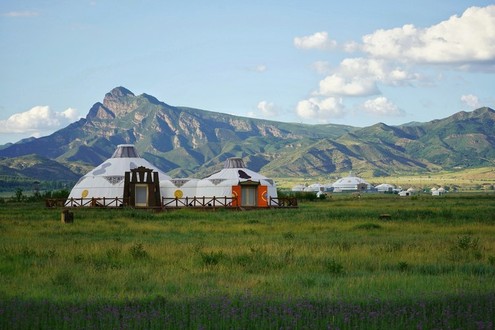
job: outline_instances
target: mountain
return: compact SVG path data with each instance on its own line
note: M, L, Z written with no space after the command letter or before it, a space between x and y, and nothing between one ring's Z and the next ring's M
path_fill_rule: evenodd
M68 178L77 177L111 156L117 144L129 143L135 144L141 156L174 177L202 177L220 169L225 159L232 156L243 157L248 167L273 177L294 176L314 176L346 172L352 170L359 173L370 172L376 176L397 173L417 173L457 167L491 166L495 157L495 111L489 108L481 108L471 112L459 112L447 118L424 123L412 123L399 126L389 126L382 123L363 128L341 125L311 125L279 122L235 116L197 109L171 106L147 94L135 95L125 87L117 87L106 94L102 102L95 103L84 118L48 136L23 140L13 144L0 146L0 160L7 161L31 155L54 161L53 166L61 166L70 172L57 171L57 176L62 174ZM15 172L21 175L28 175L40 180L56 178L54 174L44 171L37 172ZM0 163L0 175L10 172L16 167Z

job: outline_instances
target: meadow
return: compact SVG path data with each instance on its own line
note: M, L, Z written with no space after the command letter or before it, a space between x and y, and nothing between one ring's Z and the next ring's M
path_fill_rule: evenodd
M383 194L335 195L324 200L301 202L299 208L240 211L224 210L211 211L181 210L158 212L133 209L73 209L74 224L61 223L61 209L47 209L40 203L0 203L0 329L46 328L55 329L107 328L156 329L170 328L195 329L251 328L286 329L326 328L335 329L430 329L434 328L493 329L495 322L495 199L494 193L453 194L437 197L423 195L406 198Z

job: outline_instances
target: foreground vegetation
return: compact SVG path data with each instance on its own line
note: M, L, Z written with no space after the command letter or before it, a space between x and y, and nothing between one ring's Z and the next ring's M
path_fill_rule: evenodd
M158 213L142 210L74 209L74 224L60 223L60 209L46 209L39 203L0 203L0 328L344 328L444 328L493 329L495 316L495 206L493 194L450 195L441 197L417 196L410 198L375 194L362 196L342 195L315 202L304 202L297 210L226 211L207 212L180 210Z

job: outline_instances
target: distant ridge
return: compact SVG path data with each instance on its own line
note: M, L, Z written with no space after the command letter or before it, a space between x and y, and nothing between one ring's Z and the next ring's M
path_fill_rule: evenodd
M192 108L171 106L147 94L136 95L124 87L117 87L106 93L102 102L96 102L89 110L87 116L48 136L22 140L16 143L0 146L0 175L11 172L41 180L53 180L62 172L66 178L78 177L110 156L118 144L126 143L135 144L142 156L173 177L202 177L220 169L226 158L233 157L242 157L249 168L273 177L318 176L347 172L352 170L356 173L368 173L375 176L436 171L444 169L492 166L495 160L495 110L485 107L470 112L459 112L446 118L423 123L414 122L392 127L382 123L363 128L341 125L311 125L279 122L235 116ZM35 155L47 161L38 166L58 168L54 171L21 171L15 159Z

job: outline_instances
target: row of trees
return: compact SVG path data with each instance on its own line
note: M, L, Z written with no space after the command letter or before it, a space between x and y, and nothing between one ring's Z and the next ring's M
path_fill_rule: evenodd
M64 199L68 197L70 192L66 189L42 192L36 191L32 194L28 195L25 194L23 189L17 188L15 191L13 196L9 198L0 198L0 203L11 202L37 202L42 201L46 199Z

